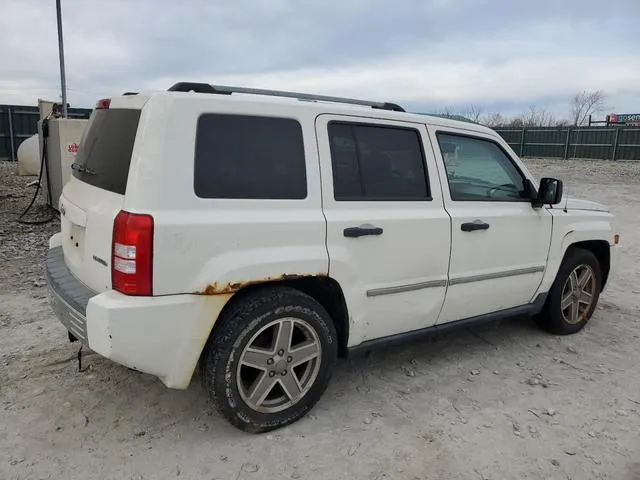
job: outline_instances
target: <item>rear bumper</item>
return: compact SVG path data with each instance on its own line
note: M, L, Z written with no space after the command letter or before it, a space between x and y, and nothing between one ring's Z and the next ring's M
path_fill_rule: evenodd
M57 316L70 333L87 346L86 308L89 300L97 294L91 290L74 277L65 264L62 252L62 247L56 247L48 250L46 261L46 278L51 296L52 307Z
M55 313L66 329L95 352L125 366L159 377L166 387L184 389L188 386L203 348L219 314L230 295L203 296L195 295L177 295L157 297L131 297L112 291L97 294L89 289L74 276L65 264L61 247L54 247L49 250L46 263L46 276Z

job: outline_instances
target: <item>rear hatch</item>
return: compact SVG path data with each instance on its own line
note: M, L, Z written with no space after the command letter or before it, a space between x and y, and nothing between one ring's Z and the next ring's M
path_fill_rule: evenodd
M65 186L60 201L62 244L66 264L79 280L96 292L103 292L111 289L111 256L114 219L123 206L132 155L142 108L139 98L134 104L137 108L116 108L107 100L101 100L92 114L84 131L77 156L72 168L72 176Z

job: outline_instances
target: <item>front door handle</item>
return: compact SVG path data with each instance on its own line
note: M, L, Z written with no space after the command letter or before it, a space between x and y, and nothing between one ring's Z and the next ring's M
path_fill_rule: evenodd
M377 236L382 235L383 229L379 227L372 226L366 225L368 226L353 227L349 227L344 229L343 233L345 237L352 238L356 238L370 235Z
M477 221L464 223L461 226L461 230L465 232L470 232L480 230L488 230L490 226L489 224L484 222L480 220L475 220Z

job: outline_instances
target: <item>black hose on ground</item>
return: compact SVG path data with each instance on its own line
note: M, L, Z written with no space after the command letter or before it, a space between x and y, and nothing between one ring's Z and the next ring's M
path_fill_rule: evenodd
M51 189L49 177L49 171L46 152L47 147L48 127L48 120L44 119L42 127L43 133L43 146L40 166L40 170L35 192L29 204L23 212L19 216L16 221L22 224L35 225L45 224L51 222L56 216L55 210L50 206L51 198ZM34 205L41 187L42 174L45 167L46 162L47 179L48 201L47 205L52 212L51 216L45 219L37 220L23 220L24 217Z

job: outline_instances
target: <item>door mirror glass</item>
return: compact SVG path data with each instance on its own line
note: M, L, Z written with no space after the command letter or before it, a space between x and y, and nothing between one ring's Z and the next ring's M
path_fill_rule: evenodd
M540 186L538 190L538 201L542 204L555 205L560 203L563 195L563 184L561 180L553 178L542 178L540 182Z

